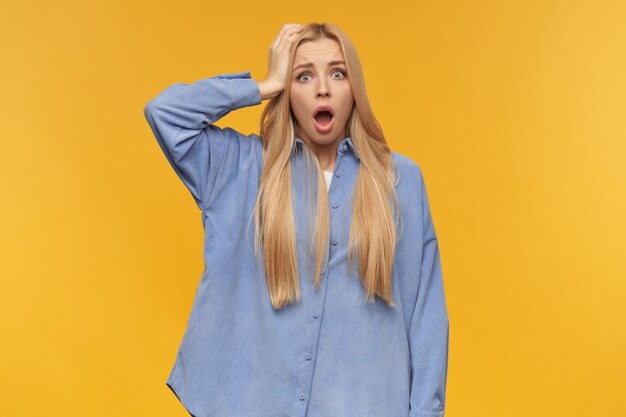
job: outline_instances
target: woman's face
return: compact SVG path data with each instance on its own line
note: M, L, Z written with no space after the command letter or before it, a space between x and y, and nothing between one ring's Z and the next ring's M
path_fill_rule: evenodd
M354 99L346 71L346 67L340 45L333 39L320 39L315 41L308 41L301 44L297 47L292 73L292 81L290 95L290 104L297 121L296 135L308 143L314 145L325 145L339 143L345 136L346 123L354 103ZM331 114L323 112L318 114L317 109L321 106L329 106Z

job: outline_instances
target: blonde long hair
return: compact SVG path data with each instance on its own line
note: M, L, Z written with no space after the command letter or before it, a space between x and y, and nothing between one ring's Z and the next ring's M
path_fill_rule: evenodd
M394 187L398 178L394 175L391 151L368 102L360 61L352 43L340 29L329 23L311 23L302 28L290 51L288 68L292 68L298 44L327 37L339 43L346 63L347 75L355 101L346 125L346 136L350 136L360 159L353 195L353 218L350 230L348 257L348 269L352 255L358 257L360 275L368 302L375 301L375 295L386 301L391 307L395 307L392 295L392 272L396 241L396 222L400 220L399 205ZM291 111L289 102L292 77L288 74L284 91L269 101L262 114L260 132L263 144L264 166L261 176L259 192L253 214L255 221L255 253L257 260L261 243L264 250L264 261L270 298L274 309L280 309L289 304L299 302L300 296L296 232L292 199L291 157L295 141L297 121ZM317 181L316 215L309 249L309 266L311 260L310 255L315 248L314 288L319 288L321 270L326 257L329 240L329 200L322 169L313 150L303 143L303 155L308 167L315 166Z

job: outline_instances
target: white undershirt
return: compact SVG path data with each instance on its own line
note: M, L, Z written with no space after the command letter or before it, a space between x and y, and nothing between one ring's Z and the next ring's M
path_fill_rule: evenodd
M332 180L333 171L329 171L323 170L323 171L327 186L327 189L328 191Z

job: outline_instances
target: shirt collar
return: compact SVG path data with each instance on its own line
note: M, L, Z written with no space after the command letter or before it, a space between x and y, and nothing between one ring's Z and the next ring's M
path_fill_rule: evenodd
M348 150L352 151L357 160L360 161L360 157L352 141L350 135L342 140L339 144L338 148L338 152L341 153ZM296 136L294 147L304 145L304 141L300 138Z

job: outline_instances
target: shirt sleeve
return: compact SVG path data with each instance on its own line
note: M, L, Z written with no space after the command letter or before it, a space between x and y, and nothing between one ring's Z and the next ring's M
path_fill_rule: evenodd
M437 238L431 215L424 179L420 170L420 178L422 198L423 228L423 245L418 293L409 330L409 338L411 361L411 374L410 417L443 417L445 409L445 398L448 358L449 324L443 283L441 262Z
M233 110L243 107L260 104L262 100L257 82L250 75L250 71L240 73L224 74L199 80L191 84L176 83L168 87L147 103L144 109L144 115L156 139L170 164L192 195L198 207L202 210L206 209L211 193L221 170L224 161L233 162L233 153L253 153L253 140L261 141L257 135L244 135L230 128L220 128L212 124Z

